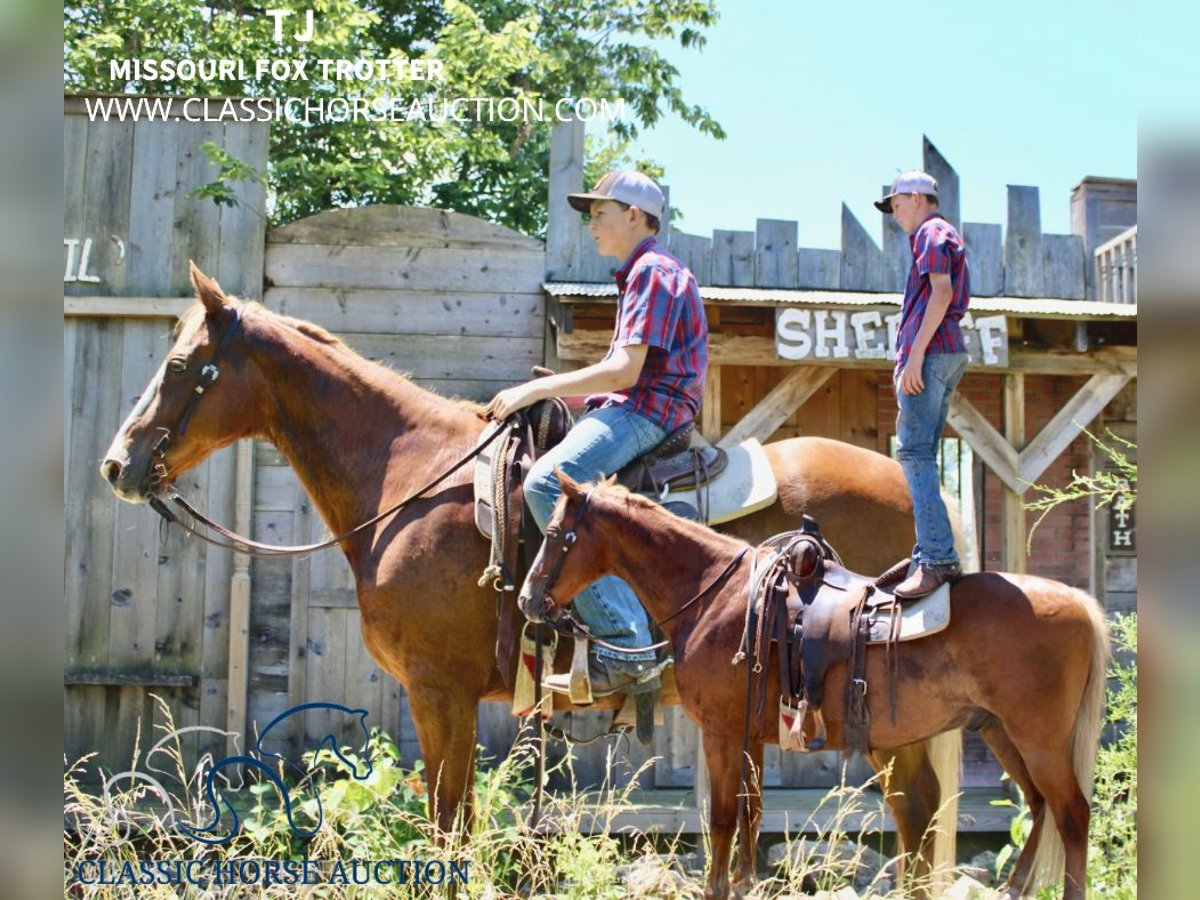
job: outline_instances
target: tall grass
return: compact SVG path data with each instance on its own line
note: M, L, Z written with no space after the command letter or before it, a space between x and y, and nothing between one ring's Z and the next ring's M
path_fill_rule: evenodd
M181 823L205 824L213 816L200 791L205 764L188 767L178 739L159 748L171 759L169 780L158 765L157 782L174 785L166 798L150 780L133 777L118 780L101 793L84 789L90 761L87 757L67 767L64 777L64 888L67 895L92 898L145 897L448 897L446 885L414 884L399 886L341 884L301 887L294 884L229 884L182 888L172 885L81 885L75 875L80 862L105 860L110 873L144 860L261 861L313 861L326 875L336 862L414 860L465 868L470 880L458 886L456 897L691 898L703 895L703 874L684 870L687 847L681 835L645 834L621 825L620 816L636 810L630 795L639 778L547 796L541 827L528 827L532 742L522 739L507 758L479 771L476 778L474 820L440 835L426 817L427 796L422 771L402 768L395 742L376 730L368 742L372 771L366 780L354 780L346 763L326 748L307 758L312 782L292 788L300 814L315 823L317 796L323 809L323 824L313 839L300 838L289 828L271 784L247 784L237 796L246 797L240 833L224 846L199 844L179 828ZM862 897L910 898L920 885L897 881L898 860L881 861L857 833L882 831L877 794L856 786L832 790L807 820L789 823L794 834L810 834L810 839L789 838L783 864L750 890L748 897L759 898L852 888ZM169 708L159 701L163 735L175 734ZM1106 783L1102 774L1097 780L1098 801ZM353 763L356 750L341 750ZM570 769L570 753L561 765ZM610 757L609 773L618 768Z

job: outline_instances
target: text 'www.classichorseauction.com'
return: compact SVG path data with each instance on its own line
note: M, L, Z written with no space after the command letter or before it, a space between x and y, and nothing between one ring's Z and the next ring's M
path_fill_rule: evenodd
M616 121L625 119L625 99L563 98L556 100L522 98L462 97L435 100L393 97L242 97L238 98L109 96L83 98L89 120L111 122L264 122L281 120L305 124L325 122L566 122L574 119Z

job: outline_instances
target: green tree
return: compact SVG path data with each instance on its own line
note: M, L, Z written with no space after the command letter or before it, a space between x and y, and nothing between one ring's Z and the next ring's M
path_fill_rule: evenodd
M687 102L678 84L678 72L658 48L672 43L699 50L704 43L703 29L717 21L712 0L475 0L277 0L261 5L232 0L114 0L102 4L66 2L64 17L64 79L67 90L216 96L295 97L312 101L354 97L370 103L434 103L460 97L514 98L533 102L584 97L626 101L629 117L613 125L593 153L607 160L623 160L639 130L672 113L713 138L725 137L720 125L701 107ZM428 204L469 213L536 235L545 229L550 122L501 121L486 115L465 121L421 119L381 122L273 120L268 177L275 222L286 222L330 207L376 203ZM174 60L239 59L250 64L249 77L187 82L113 78L111 59ZM321 76L320 59L422 59L442 62L445 79L345 81ZM276 43L267 9L316 10L316 34L310 43ZM307 80L276 81L255 77L252 61L280 57L307 60Z

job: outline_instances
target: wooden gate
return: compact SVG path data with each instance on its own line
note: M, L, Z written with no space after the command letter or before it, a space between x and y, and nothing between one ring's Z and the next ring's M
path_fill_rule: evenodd
M66 613L64 725L67 758L98 752L97 763L109 771L128 769L140 722L142 751L158 738L152 692L168 702L177 728L200 723L223 726L226 718L231 560L228 554L185 539L176 528L163 536L151 511L116 501L96 470L110 440L167 353L174 315L189 303L188 259L216 275L229 291L254 296L261 285L264 193L259 185L244 183L237 188L239 205L221 207L192 193L218 175L201 148L207 141L257 166L266 165L266 125L88 121L82 98L66 98L64 140L64 393L65 597ZM213 516L229 520L233 504L233 454L227 450L190 473L180 486Z

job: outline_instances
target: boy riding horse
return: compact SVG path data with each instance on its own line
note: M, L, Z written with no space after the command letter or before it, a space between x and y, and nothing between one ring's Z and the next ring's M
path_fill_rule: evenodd
M594 481L611 474L656 447L669 434L692 421L699 410L705 389L708 327L696 280L688 269L655 240L665 211L665 195L655 182L637 171L613 171L605 175L590 192L568 195L570 206L588 217L588 229L600 254L624 261L614 274L619 293L614 332L604 359L579 370L539 378L498 392L487 408L488 415L499 421L539 400L585 394L587 410L560 444L537 460L524 482L524 497L540 530L544 531L561 491L553 470L558 467L578 481ZM586 588L573 599L578 617L609 647L594 643L588 669L594 696L630 689L637 694L659 686L654 652L646 649L652 642L647 616L632 589L621 579L608 575ZM544 682L552 691L569 692L569 673L551 676Z

